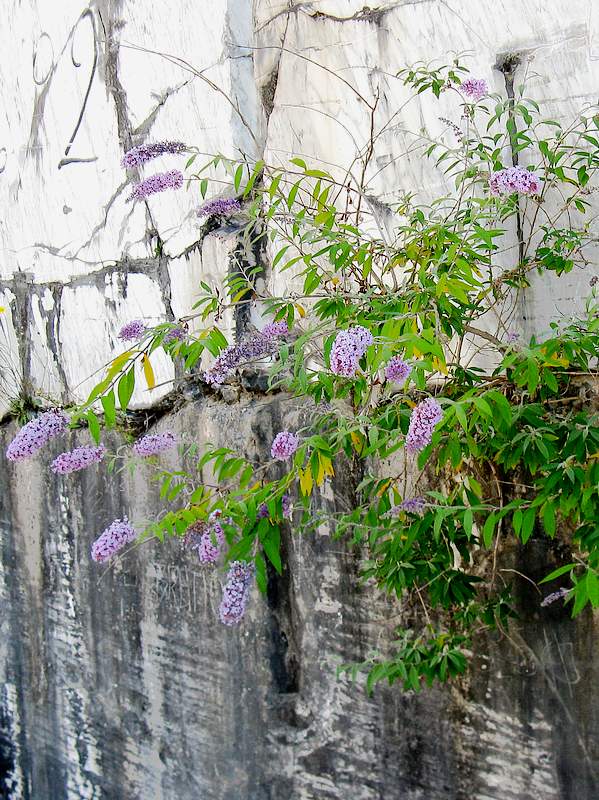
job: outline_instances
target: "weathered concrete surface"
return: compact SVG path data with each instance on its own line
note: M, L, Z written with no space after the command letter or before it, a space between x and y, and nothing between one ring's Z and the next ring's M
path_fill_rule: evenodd
M133 477L107 478L101 469L59 479L46 469L58 443L33 462L14 466L1 459L0 484L2 634L0 642L1 797L46 800L60 798L195 800L523 800L595 800L599 791L599 706L595 692L599 671L595 655L599 638L589 615L574 623L558 608L539 609L539 597L520 585L523 621L515 630L521 651L507 641L477 641L476 664L468 683L416 696L381 687L370 700L359 686L334 676L338 664L362 660L374 649L386 651L402 615L374 589L358 586L359 554L327 535L285 538L287 568L281 579L272 579L266 599L254 589L248 617L238 630L224 628L217 619L221 573L203 568L176 540L136 546L109 569L90 561L90 543L110 520L125 513L139 526L161 507L145 466ZM259 458L284 414L293 419L289 401L265 404L262 398L245 396L228 406L209 399L197 400L162 422L199 442L225 442ZM538 541L517 557L517 566L538 577L552 560ZM349 494L350 478L340 474L327 496ZM2 453L14 426L2 428ZM121 443L117 435L109 436L112 449ZM83 432L71 441L88 440Z
M89 544L108 522L126 512L138 523L160 511L156 489L141 472L132 480L94 472L65 481L45 469L57 445L29 465L8 465L2 453L14 427L1 429L0 494L2 633L0 640L0 797L29 799L302 800L593 800L599 796L599 706L595 699L597 634L590 616L573 623L556 608L540 611L537 598L521 587L523 653L507 642L478 642L472 684L413 697L380 688L372 700L334 674L336 666L388 646L398 609L356 583L359 556L328 536L287 539L290 570L262 599L255 595L248 621L239 631L225 630L215 619L220 576L204 572L175 542L138 547L107 572L89 561ZM213 0L209 4L177 0L164 5L138 0L63 0L59 3L9 3L0 26L0 204L0 307L0 418L14 400L32 393L63 402L86 395L92 373L121 350L115 336L123 322L141 316L150 324L186 314L197 296L199 280L221 281L239 240L235 225L208 233L194 214L200 199L195 191L166 194L135 207L125 202L131 180L118 165L124 149L147 140L183 139L206 153L246 154L283 163L291 153L324 162L326 169L346 165L367 142L370 120L359 94L380 97L375 123L382 127L408 96L394 75L402 65L468 49L470 67L497 91L505 92L505 76L494 67L509 53L521 56L516 83L529 68L532 93L552 116L563 121L596 96L599 56L599 5L584 0L533 2L514 0L384 0L366 7L363 0ZM367 175L377 200L390 205L401 191L444 192L443 178L411 148L414 133L441 131L440 115L454 119L457 109L444 94L436 106L428 97L406 106L379 140ZM226 437L226 444L264 453L281 409L263 397L245 397L238 405L200 399L161 422L202 442ZM543 333L552 317L580 308L588 289L588 269L556 281L544 275L524 295L513 327ZM534 543L512 563L540 576L551 556ZM137 407L153 405L169 390L165 387L133 397ZM168 362L154 362L159 383L173 376ZM156 171L184 165L183 157L156 162ZM225 320L228 329L242 329L245 319ZM335 486L337 495L348 491L349 477ZM187 63L173 63L158 53L174 54Z

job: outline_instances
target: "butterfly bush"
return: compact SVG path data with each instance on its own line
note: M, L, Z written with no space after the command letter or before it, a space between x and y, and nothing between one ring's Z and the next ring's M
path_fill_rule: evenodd
M535 195L539 193L541 188L541 183L539 177L531 171L519 166L514 166L497 171L492 174L489 183L490 193L495 196L508 195L516 193L522 195Z
M284 461L290 458L296 451L299 446L300 441L298 435L289 431L281 431L274 437L271 448L271 453L272 457L278 460Z
M23 426L7 448L6 457L13 462L31 457L41 449L47 442L65 431L69 423L69 418L65 413L59 410L51 410L41 414L33 420Z
M220 618L223 624L230 626L239 624L245 613L249 594L254 576L254 568L252 564L235 560L230 566L219 610Z
M389 361L385 369L385 375L387 379L397 383L401 386L405 383L411 372L411 366L400 358L399 356L394 356Z
M92 559L98 563L102 563L108 560L114 555L135 539L137 535L133 527L126 517L122 519L116 519L103 532L92 545L91 552Z
M161 193L170 189L176 190L181 188L184 180L183 175L180 171L175 169L164 173L158 173L146 179L135 185L128 199L130 201L142 201L154 194Z
M121 166L128 169L138 167L158 157L169 154L179 154L187 150L186 145L181 142L171 141L160 142L140 145L134 147L125 153L121 162Z
M146 457L157 455L176 446L177 442L177 437L171 430L157 434L149 434L142 437L133 444L133 451L137 456Z
M123 341L137 341L145 335L147 329L144 323L140 319L135 319L122 326L117 337Z
M465 96L475 102L479 101L488 94L488 87L487 82L483 79L468 78L461 83L460 90Z
M331 349L330 357L331 371L338 375L346 377L354 377L359 365L359 361L374 340L372 333L362 326L358 325L340 332L336 337Z
M417 404L411 413L408 432L406 438L406 448L408 452L415 453L420 451L430 444L434 428L442 418L443 413L440 405L435 399L430 397Z
M200 192L230 194L204 202L196 213L224 226L233 212L245 224L226 279L217 286L204 279L185 320L198 319L193 338L180 327L151 329L138 319L125 326L122 341L140 343L113 361L78 417L84 420L102 403L109 421L117 401L124 412L136 381L155 382L149 360L160 346L174 364L175 383L200 394L208 387L219 387L245 365L249 379L221 395L227 400L231 430L224 424L215 445L190 441L180 469L169 471L150 461L145 471L156 472L168 509L147 527L144 538L178 536L202 564L227 569L219 617L228 626L242 620L254 580L262 593L284 568L285 536L329 531L361 552L360 578L398 597L407 614L391 654L361 664L373 683L385 677L411 691L464 673L474 638L484 629L508 627L512 613L508 590L495 567L505 540L558 535L571 541L578 554L559 575L571 572L574 615L589 603L598 607L599 545L596 538L599 429L598 415L568 403L580 394L579 377L594 375L598 345L596 288L572 323L563 319L515 346L518 302L533 275L593 269L588 211L599 179L595 115L586 111L568 127L543 119L536 103L519 90L518 100L493 94L493 103L480 102L490 93L485 79L470 76L457 58L450 65L400 68L397 77L452 130L451 142L415 136L422 158L431 158L450 194L424 203L410 192L379 199L373 195L372 171L380 148L376 134L362 157L364 179L349 169L349 183L295 157L289 167L214 157L190 178L189 210L197 208L197 176L201 174ZM281 427L264 453L258 428L241 453L235 451L233 431L241 414L269 412ZM143 180L133 191L133 200L183 185L183 175L175 171ZM106 559L128 539L129 522L118 520L103 534L96 555ZM161 150L159 143L132 149L125 157L129 166L142 166ZM166 433L136 442L133 451L143 457L161 452ZM232 315L239 336L228 342L219 326ZM260 313L272 321L256 332L248 322ZM272 406L262 396L266 366ZM443 91L454 113L436 105ZM302 435L287 429L300 416ZM524 165L505 167L516 155ZM261 360L260 380L250 378ZM571 430L586 431L586 443ZM563 472L574 469L576 482Z
M51 463L50 469L57 474L67 474L84 469L93 464L98 463L103 459L106 453L106 449L103 444L97 447L89 446L84 446L78 447L73 450L62 453Z
M227 199L217 199L209 200L201 206L197 213L201 217L206 216L225 215L233 213L240 210L241 206L240 202L234 198L229 198Z

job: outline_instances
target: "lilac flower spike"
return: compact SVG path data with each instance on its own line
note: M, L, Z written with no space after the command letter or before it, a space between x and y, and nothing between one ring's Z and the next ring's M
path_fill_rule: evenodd
M268 507L266 503L261 503L257 510L257 518L260 519L265 519L269 517L269 512Z
M187 330L181 326L177 326L168 330L163 339L163 344L168 344L173 342L185 340L188 334Z
M223 384L226 378L239 366L243 363L272 355L276 352L277 348L275 337L259 333L254 336L234 345L230 345L221 352L210 369L205 372L203 376L205 381L214 386Z
M399 356L394 356L389 361L385 369L385 374L386 378L399 384L399 386L403 386L411 372L411 366L400 358Z
M415 406L411 414L409 427L405 442L406 449L411 453L415 453L421 451L430 443L435 426L442 418L442 409L438 402L433 398L429 397Z
M175 434L169 431L157 434L149 434L137 440L132 447L136 455L143 457L148 457L156 455L166 450L173 448L177 443L177 438Z
M153 194L163 192L169 189L178 189L182 187L184 179L183 174L178 170L173 170L163 173L158 173L142 181L134 186L132 193L127 200L141 201L146 199Z
M567 596L570 590L564 587L562 587L554 592L546 596L540 604L542 607L546 607L560 599L561 599Z
M99 463L104 457L106 453L106 449L103 444L97 447L87 446L82 446L60 454L51 464L50 469L57 474L67 474L84 469L95 463Z
M136 532L125 516L123 520L118 519L113 521L109 527L105 529L98 539L93 543L91 551L92 559L99 563L106 561L125 546L136 538Z
M138 167L157 157L167 154L179 154L183 152L188 148L182 142L168 141L148 144L144 144L131 148L123 157L120 165L124 168L131 168Z
M539 177L534 173L520 166L512 166L492 173L489 183L490 193L494 196L510 195L515 193L532 196L538 194L541 187L541 183Z
M64 432L70 419L61 411L54 409L43 413L23 426L9 445L6 452L6 457L12 461L18 461L32 456L39 450L51 439Z
M332 346L330 356L331 371L343 377L353 377L357 371L359 359L364 355L367 349L373 342L374 338L371 332L363 326L358 325L339 332Z
M224 199L213 199L206 202L201 206L197 213L197 215L201 217L205 216L224 215L232 213L241 210L241 204L236 198L226 198Z
M146 327L141 320L136 319L125 324L119 331L118 338L124 341L138 341L143 336L146 331Z
M280 321L267 323L261 331L262 336L269 338L276 338L284 336L290 332L286 321Z
M254 574L254 565L244 562L236 561L231 564L224 589L219 611L222 623L230 626L238 624L243 617L245 612L249 593Z
M300 442L299 436L297 434L287 431L280 431L275 437L272 443L271 450L271 456L278 460L284 461L291 457L296 451Z
M397 516L399 513L404 512L416 514L423 514L426 502L424 497L418 496L401 502L400 504L391 508L390 512L392 516Z
M469 78L462 82L459 88L463 94L474 102L478 102L485 96L488 94L488 87L487 82L483 79Z
M282 497L282 513L284 518L290 520L292 517L292 502L291 498L289 494L284 494Z

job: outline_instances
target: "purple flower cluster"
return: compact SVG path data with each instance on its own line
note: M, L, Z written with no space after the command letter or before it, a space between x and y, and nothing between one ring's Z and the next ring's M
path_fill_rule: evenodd
M225 380L227 376L243 363L274 354L276 352L277 346L273 336L266 336L260 333L235 345L230 345L221 352L210 369L205 372L203 376L205 381L214 386L221 385Z
M146 331L146 327L142 321L136 319L125 324L119 331L118 338L124 341L138 341L143 336Z
M78 447L71 451L64 452L57 457L52 463L50 469L57 474L67 474L84 469L92 464L101 462L106 453L106 449L103 444L97 447L87 446Z
M201 206L197 213L197 215L201 217L205 216L224 215L232 213L241 209L241 204L236 198L226 198L224 199L213 199L206 202Z
M282 503L282 513L284 518L288 520L292 518L292 503L290 495L284 494L281 499Z
M546 596L540 604L542 607L546 607L559 600L563 598L568 594L570 590L564 587L562 587L554 592Z
M235 561L230 566L220 606L220 620L227 625L234 625L239 623L243 617L245 612L249 593L254 574L254 565L246 562Z
M541 186L540 178L534 173L520 166L512 166L492 173L489 184L491 194L495 196L508 195L516 193L523 195L534 195L539 193Z
M411 366L398 356L394 356L389 361L385 369L385 375L387 379L396 382L401 386L405 383L411 371Z
M269 322L265 325L261 332L262 335L268 338L276 338L284 336L290 332L286 321Z
M30 457L43 447L51 439L65 431L69 421L68 417L61 411L54 409L43 413L23 426L9 445L6 452L6 457L13 462Z
M209 517L208 521L197 521L188 527L184 539L184 545L189 549L196 550L200 562L204 564L214 564L218 559L225 541L224 529L218 520L221 515L221 511L215 511Z
M163 343L167 344L178 341L182 341L186 339L187 335L187 331L184 327L178 326L172 328L168 330L163 339Z
M263 503L258 507L257 512L257 518L260 519L265 519L269 517L269 512L268 507L266 503Z
M333 344L330 355L330 362L332 373L346 377L353 377L357 371L359 359L363 356L367 349L373 342L374 338L371 332L363 326L358 325L339 332Z
M163 192L169 189L178 189L182 187L184 178L182 173L178 170L173 170L163 173L158 173L142 181L134 186L132 193L127 200L141 201L156 193Z
M488 87L487 82L483 79L468 78L461 83L460 90L463 94L474 102L480 101L488 92Z
M509 331L506 338L507 343L512 344L516 343L519 339L520 338L520 334L518 332L514 331Z
M138 167L157 157L167 154L178 154L183 152L187 149L186 145L180 142L170 141L166 141L148 144L144 144L131 148L124 156L121 162L122 168L131 168Z
M442 409L438 402L433 398L429 397L415 406L411 414L408 431L405 442L406 449L411 453L415 453L424 449L431 441L434 428L442 417Z
M393 506L390 511L391 515L396 516L402 512L417 514L422 514L425 508L426 502L424 497L418 496L416 497L402 501L399 505Z
M97 562L102 562L106 561L125 546L136 538L136 532L125 516L123 520L118 519L113 521L109 527L105 529L98 539L93 544L91 550L92 559Z
M271 450L271 456L278 460L284 461L291 457L296 451L300 442L299 436L297 434L287 431L282 431L277 433L272 443Z
M136 455L143 457L148 457L156 455L177 445L177 438L175 434L169 431L157 434L149 434L137 440L132 447Z

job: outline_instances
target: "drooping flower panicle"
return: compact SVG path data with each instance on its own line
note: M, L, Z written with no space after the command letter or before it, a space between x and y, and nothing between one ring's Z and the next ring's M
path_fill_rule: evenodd
M442 418L442 409L438 402L433 398L429 397L416 405L412 411L410 419L408 431L405 442L406 449L411 453L415 453L424 449L431 441L434 428Z
M221 385L230 374L243 363L272 355L276 352L278 347L275 337L260 333L237 344L226 347L219 355L210 369L204 372L204 380L214 386Z
M358 369L359 361L374 340L372 333L360 324L338 333L332 346L330 356L330 363L332 372L343 377L353 377Z
M64 432L70 419L62 411L54 409L42 413L22 427L7 448L6 457L12 461L18 461L32 456L39 450L51 439Z
M146 326L141 320L135 319L125 324L119 331L118 338L124 341L137 341L146 333Z
M121 164L122 168L131 168L138 167L157 157L167 154L179 154L187 150L186 145L181 142L171 141L163 141L154 143L138 145L126 152L122 159Z
M271 322L266 324L261 331L262 336L269 338L276 338L284 336L290 332L286 321L282 320L283 321Z
M546 607L561 599L567 596L570 590L564 587L562 587L556 591L551 593L544 598L541 603L541 607Z
M295 453L299 446L300 440L298 435L289 431L281 431L274 437L271 448L271 456L278 460L285 461Z
M89 446L78 447L70 451L64 452L54 459L50 467L53 472L57 474L67 474L84 469L95 463L99 463L104 457L106 453L106 449L103 444L97 447Z
M156 455L166 450L173 448L177 443L177 438L175 434L169 431L161 433L146 435L136 441L133 446L133 450L137 456L148 457Z
M292 511L293 511L291 498L289 494L284 494L281 499L282 503L282 513L284 518L290 520L292 517Z
M468 78L461 83L460 90L463 94L474 102L478 102L479 101L488 94L488 87L487 83L484 79Z
M187 337L188 333L186 329L182 326L178 326L172 328L168 330L164 336L163 341L164 344L167 344L179 341L184 341Z
M224 198L219 199L214 199L206 201L200 208L197 213L198 216L203 217L205 216L224 215L230 214L240 210L241 206L240 202L235 198Z
M534 173L520 166L512 166L492 173L489 183L490 192L494 196L510 195L516 193L523 195L535 195L539 193L541 188L541 183L539 177Z
M390 510L391 516L397 516L399 513L404 512L416 514L422 514L425 508L426 502L424 497L418 496L402 501L399 505L393 506Z
M238 624L244 616L247 604L248 597L254 574L254 564L236 561L231 563L223 593L219 611L222 623L230 626Z
M399 386L403 386L411 372L411 367L409 364L402 360L400 356L393 356L386 365L385 372L386 378L399 384Z
M105 529L98 539L93 544L91 550L92 559L97 562L101 563L106 561L128 544L136 538L136 532L132 526L126 518L114 520L109 527Z
M134 186L131 194L127 200L141 201L146 199L151 195L171 189L176 190L182 187L184 179L183 174L178 170L172 170L164 173L158 173L142 181Z

